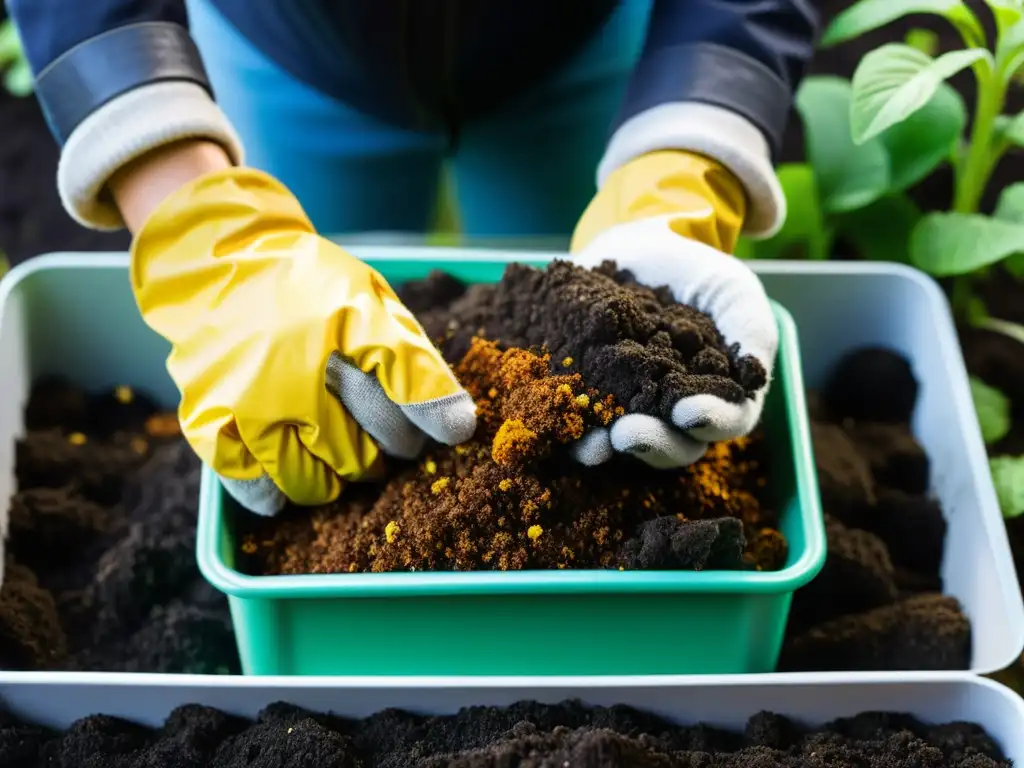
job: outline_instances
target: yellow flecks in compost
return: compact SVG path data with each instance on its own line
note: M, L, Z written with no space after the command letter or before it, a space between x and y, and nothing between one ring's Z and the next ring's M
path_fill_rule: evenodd
M510 490L512 486L512 480L505 478L507 479L502 479L499 483L499 488L502 492L506 492Z
M581 408L585 409L590 406L590 398L585 394L579 394L575 399L576 404Z
M400 527L398 523L392 520L393 521L388 522L385 528L385 536L388 544L392 544L395 540L400 532Z
M527 454L537 440L537 434L531 430L519 419L508 419L502 424L494 438L492 446L492 459L499 464L510 464L514 462L515 457Z
M542 526L538 525L533 525L528 528L527 535L531 540L535 541L543 534L543 530Z
M130 387L123 385L115 388L114 393L115 398L122 404L130 404L134 399L134 392Z
M562 360L562 364L564 367L568 367L572 365L574 361L572 357L568 356Z
M424 471L428 474L435 474L437 471L437 465L434 460L428 459L424 464Z
M243 543L241 547L242 551L246 554L252 555L256 553L258 548L256 542L250 538L247 538Z
M80 432L74 432L68 435L67 440L71 445L79 446L84 445L87 441L86 435Z
M176 415L173 412L169 413L156 414L147 419L144 429L147 434L153 437L172 437L180 434L180 423Z
M442 477L435 481L431 486L431 490L434 495L438 495L448 488L450 480L448 477Z

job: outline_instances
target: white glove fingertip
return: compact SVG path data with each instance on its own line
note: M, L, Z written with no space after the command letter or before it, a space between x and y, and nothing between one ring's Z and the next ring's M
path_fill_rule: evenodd
M613 457L614 453L609 432L606 428L598 427L587 431L582 438L572 445L570 450L571 454L576 461L586 466L597 466L608 461Z
M284 509L287 503L287 498L268 475L264 475L254 480L239 480L220 477L221 483L230 496L243 507L253 513L267 517L274 516Z
M749 434L759 421L763 405L763 392L758 392L753 399L745 399L743 403L732 403L710 394L696 395L679 400L674 407L672 413L672 421L677 427L698 440L709 442L731 439Z
M642 414L631 414L622 417L612 426L610 434L612 446L616 452L632 454L654 468L663 469L676 468L691 465L703 457L707 449L707 443L699 442L676 430L660 419Z
M375 375L365 373L344 359L337 352L329 358L326 373L327 390L337 397L349 414L378 445L384 453L398 458L411 459L419 455L426 441L426 436L406 417L401 408L389 399Z
M463 391L435 400L418 404L401 406L401 410L412 423L436 441L448 445L457 445L466 442L472 438L476 430L477 422L476 406L468 392Z

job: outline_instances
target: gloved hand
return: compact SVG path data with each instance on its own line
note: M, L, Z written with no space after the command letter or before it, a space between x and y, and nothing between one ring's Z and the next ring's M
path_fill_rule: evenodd
M297 200L275 178L251 169L233 168L205 175L175 192L156 209L134 240L130 278L144 321L173 344L167 367L182 395L179 413L184 435L198 455L220 475L227 490L246 508L266 516L281 510L287 498L299 504L323 504L337 498L346 482L370 478L379 470L380 452L410 459L422 449L427 435L445 444L468 441L476 426L475 405L409 311L377 272L316 233Z
M661 151L639 156L612 173L582 216L571 243L572 262L592 269L607 259L632 272L639 283L652 287L667 285L678 301L695 307L713 317L727 344L739 343L741 355L753 355L761 362L770 377L778 345L777 325L765 292L757 276L741 261L731 255L746 217L746 197L740 184L722 165L702 156L676 151ZM615 452L631 453L654 467L667 468L690 465L704 456L708 443L749 434L760 418L767 386L739 405L710 395L690 396L675 403L671 424L645 414L626 414L609 428L593 430L575 445L576 459L591 466L609 460Z

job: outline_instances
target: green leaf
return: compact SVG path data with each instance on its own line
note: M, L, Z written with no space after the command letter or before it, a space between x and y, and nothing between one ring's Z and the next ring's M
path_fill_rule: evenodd
M923 217L913 232L910 243L911 264L936 277L945 277L967 274L999 262L1015 253L1024 252L1024 225L978 214L944 213L932 213Z
M869 204L883 195L887 191L890 181L888 156L881 140L866 142L859 146L852 142L849 120L851 97L851 87L849 81L836 77L812 77L805 80L796 95L795 104L803 122L807 161L813 169L820 195L822 209L828 213L852 210Z
M904 43L909 46L918 50L928 55L933 56L938 53L939 47L939 36L932 30L920 28L913 28L908 31L904 37Z
M763 259L780 259L793 258L826 259L831 253L831 237L826 225L819 201L818 188L813 170L808 164L783 164L778 167L776 172L785 195L787 206L787 216L780 231L770 239L759 241L746 241L740 252L741 257Z
M996 23L997 33L1001 35L1024 17L1024 9L1021 4L1020 0L985 0L991 10Z
M830 47L854 38L911 14L931 14L944 17L954 25L971 45L981 44L984 40L984 34L976 17L961 0L861 0L837 15L825 31L819 44L822 47Z
M1008 434L1012 426L1011 413L1011 404L1009 398L999 390L989 385L977 377L971 376L969 380L972 396L983 438L986 444L996 443Z
M991 59L991 54L986 49L973 49L952 51L934 59L915 49L902 44L887 44L868 53L857 67L852 83L851 125L854 142L861 143L867 141L924 107L933 97L943 81L960 71L983 59Z
M1005 187L1001 193L994 214L994 218L1024 225L1024 182L1019 182Z
M1014 116L1001 115L996 118L995 126L996 140L1002 140L1019 147L1024 147L1024 111Z
M1021 19L1000 33L996 45L996 61L1004 86L1013 80L1024 61L1024 19Z
M836 227L840 236L853 245L860 257L870 260L909 263L910 237L922 214L910 199L903 195L892 195L883 198L864 208L841 215L836 220Z
M1017 517L1024 513L1024 456L998 456L990 459L989 464L993 482L1003 517L1008 519Z
M955 147L962 136L967 122L967 111L962 98L957 91L943 82L931 99L921 108L902 121L889 128L879 136L889 155L890 181L890 191L900 191L905 190L928 176L941 164L949 159Z

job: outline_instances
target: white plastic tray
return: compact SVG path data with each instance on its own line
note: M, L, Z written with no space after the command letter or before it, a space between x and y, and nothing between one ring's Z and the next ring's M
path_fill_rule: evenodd
M908 356L923 385L913 427L932 460L932 480L950 525L943 568L946 590L960 600L973 623L974 644L970 671L988 673L1008 666L1024 649L1024 609L1003 522L988 473L987 462L968 387L967 378L947 301L934 282L915 270L894 264L826 262L753 262L771 295L790 310L798 326L806 381L815 387L844 353L863 344L884 344ZM169 347L140 320L128 283L126 254L63 253L38 257L14 268L0 283L0 463L0 498L6 499L13 490L14 440L23 430L22 411L32 379L44 373L64 373L90 389L126 384L149 390L170 405L178 396L163 364ZM430 248L352 247L353 253L366 259L421 259L428 264L436 252ZM444 249L446 258L458 254L497 261L521 258L525 261L551 258L546 254Z
M552 703L575 697L590 705L628 704L683 724L702 722L721 727L742 729L748 717L764 709L783 714L811 726L873 709L909 713L927 722L971 721L984 727L1013 762L1024 766L1024 701L1000 684L962 674L908 674L905 681L895 682L890 676L859 674L608 678L600 680L577 678L478 678L447 682L418 678L214 678L190 676L108 675L77 674L58 682L52 675L22 674L16 682L0 683L0 704L20 717L53 727L66 727L77 718L98 712L154 726L159 725L171 710L185 703L199 703L251 718L271 702L284 701L313 710L360 718L391 706L429 714L448 714L468 705L507 705L526 698Z

